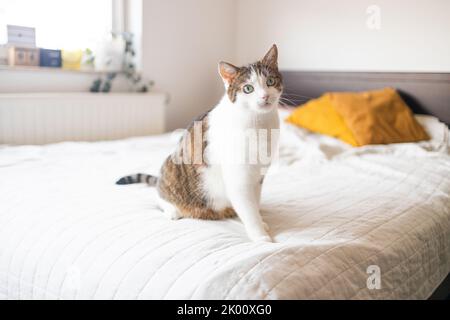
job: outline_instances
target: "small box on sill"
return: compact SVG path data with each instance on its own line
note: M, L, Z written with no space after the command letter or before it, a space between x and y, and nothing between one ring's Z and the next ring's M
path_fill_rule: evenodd
M62 64L62 61L61 50L43 49L42 48L38 51L40 51L40 66L42 67L46 67L61 68Z
M26 47L30 47L32 48L36 47L36 33L35 28L21 26L11 25L7 25L8 45L13 46Z
M40 61L39 52L39 48L17 47L9 47L9 66L39 66L39 59Z

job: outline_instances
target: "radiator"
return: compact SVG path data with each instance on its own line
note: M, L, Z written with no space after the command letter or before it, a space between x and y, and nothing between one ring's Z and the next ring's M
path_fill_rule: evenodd
M66 141L88 141L109 140L156 134L164 132L165 114L167 95L160 93L138 94L126 94L114 93L102 94L80 93L57 93L53 94L45 93L31 94L0 94L0 144L43 144Z

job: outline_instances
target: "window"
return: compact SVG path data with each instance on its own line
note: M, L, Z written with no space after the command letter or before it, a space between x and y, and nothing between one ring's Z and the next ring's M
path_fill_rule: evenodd
M113 0L0 0L0 44L5 44L7 40L6 24L30 27L36 28L36 45L41 48L56 49L78 49L95 48L96 44L107 36L111 31L113 27Z

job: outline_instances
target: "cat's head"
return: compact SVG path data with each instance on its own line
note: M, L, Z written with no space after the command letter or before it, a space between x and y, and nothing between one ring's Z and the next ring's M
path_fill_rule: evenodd
M227 95L231 102L248 109L258 112L267 112L278 106L279 101L283 88L282 77L278 69L278 50L274 44L266 54L263 59L255 63L241 67L237 67L229 63L223 62L219 62L219 72L224 82Z

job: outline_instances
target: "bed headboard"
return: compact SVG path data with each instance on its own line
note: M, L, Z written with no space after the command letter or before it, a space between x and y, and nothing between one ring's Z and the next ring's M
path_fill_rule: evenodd
M398 90L405 101L415 113L433 115L437 117L448 125L450 125L450 73L401 73L379 72L321 72L299 71L281 71L284 80L285 92L284 96L290 100L289 104L296 105L303 103L309 99L317 97L326 92L333 91L360 91L376 89L386 87L392 87Z

